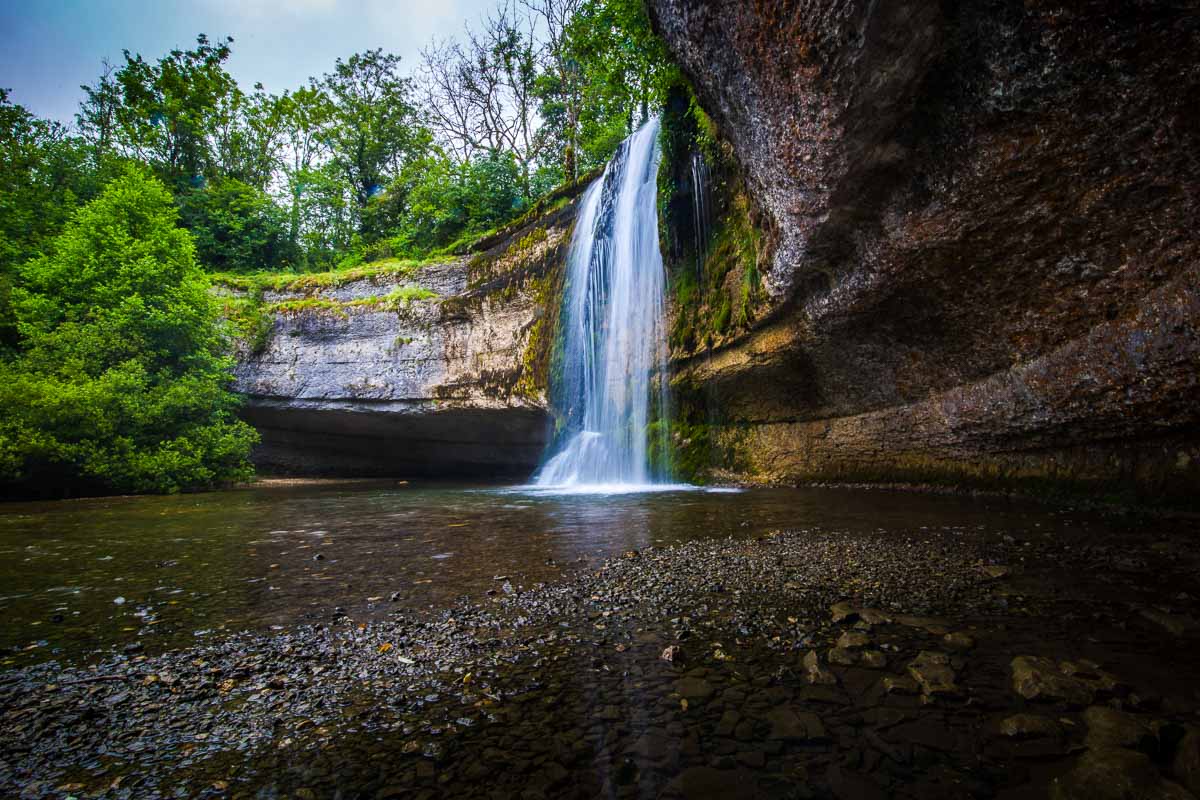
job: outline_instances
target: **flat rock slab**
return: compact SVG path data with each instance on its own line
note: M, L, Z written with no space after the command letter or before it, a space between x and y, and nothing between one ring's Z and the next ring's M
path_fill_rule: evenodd
M930 651L921 651L915 659L909 664L907 669L912 678L920 685L923 694L930 696L956 696L961 693L955 681L956 674L950 664L950 658L947 654Z
M707 681L702 678L696 677L684 677L674 682L675 691L679 693L682 697L691 700L702 700L711 697L714 692L713 686Z
M687 769L669 783L665 790L665 796L681 798L685 800L736 800L754 796L757 790L753 773L743 769L729 770L720 770L712 767L700 766Z
M1091 706L1084 711L1083 716L1088 728L1085 744L1092 749L1099 749L1107 747L1118 747L1139 750L1152 755L1158 750L1158 736L1150 721L1135 716L1106 706Z
M1069 773L1054 780L1049 793L1051 800L1194 800L1195 796L1178 783L1164 779L1146 754L1118 748L1107 748L1086 752Z
M814 741L826 739L826 731L819 717L811 712L797 711L785 707L774 709L766 715L766 719L770 725L769 740L799 741Z
M1056 662L1051 659L1037 656L1018 656L1011 661L1012 689L1027 700L1063 701L1074 706L1086 706L1092 703L1098 692L1109 692L1115 690L1117 685L1114 677L1085 662Z
M1062 726L1054 719L1041 715L1026 713L1019 713L1004 718L997 727L998 734L1007 738L1020 739L1026 739L1048 737L1060 737L1062 733Z

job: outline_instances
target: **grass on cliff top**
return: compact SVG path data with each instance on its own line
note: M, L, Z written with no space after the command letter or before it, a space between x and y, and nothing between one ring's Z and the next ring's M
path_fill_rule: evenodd
M376 295L344 301L318 297L310 297L267 304L263 309L269 313L293 314L308 310L325 310L343 314L349 308L367 308L385 310L398 310L409 305L413 301L426 300L437 296L434 291L415 285L406 285L397 288L385 295Z
M357 281L385 277L411 277L416 275L423 267L452 260L450 256L439 256L428 259L420 260L391 258L364 264L349 265L329 271L313 273L265 272L243 274L215 273L210 276L212 281L216 285L252 293L266 291L305 293L340 286Z
M313 296L273 303L264 303L261 289L253 290L242 296L226 295L221 297L222 315L234 340L243 344L251 354L259 354L267 348L274 330L276 315L295 315L310 310L328 313L345 319L350 309L388 310L399 312L415 301L421 301L437 297L436 293L423 287L410 284L398 287L385 295L376 295L345 301Z

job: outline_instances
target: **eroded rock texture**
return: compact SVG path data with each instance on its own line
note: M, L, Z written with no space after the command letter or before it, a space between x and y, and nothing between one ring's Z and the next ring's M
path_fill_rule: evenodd
M551 430L546 393L550 346L561 276L574 208L570 204L521 228L475 257L422 267L415 275L369 280L263 298L278 305L270 337L261 353L242 353L236 371L236 389L247 397L243 414L263 438L253 457L262 469L293 474L478 477L526 477L536 465ZM419 286L434 295L405 302L374 302L401 286Z
M1200 16L1195 2L869 2L863 0L733 3L650 0L651 17L734 152L767 234L761 266L774 311L738 341L681 360L677 385L702 389L724 421L712 433L761 479L973 480L1011 485L1023 481L1136 491L1146 497L1194 500L1200 488L1200 335Z

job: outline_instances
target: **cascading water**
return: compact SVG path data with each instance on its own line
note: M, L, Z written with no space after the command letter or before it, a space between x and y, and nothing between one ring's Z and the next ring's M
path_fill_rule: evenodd
M629 488L662 482L666 475L654 473L648 462L648 425L652 409L666 409L666 350L664 328L664 270L659 246L657 217L658 119L652 119L623 143L603 174L584 194L568 255L566 296L563 311L563 348L557 402L567 422L554 453L535 478L538 487ZM661 451L666 452L666 424L656 426Z

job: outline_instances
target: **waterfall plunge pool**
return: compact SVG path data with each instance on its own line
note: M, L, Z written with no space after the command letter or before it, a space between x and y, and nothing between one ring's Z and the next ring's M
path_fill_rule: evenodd
M183 646L229 632L331 622L337 608L355 622L386 618L391 612L444 608L463 595L486 599L488 592L553 580L627 551L704 539L760 537L778 528L864 533L954 529L981 533L1030 529L1048 533L1077 525L1040 507L1005 501L865 490L761 488L737 490L671 485L545 487L418 484L397 485L395 481L265 481L253 487L195 495L100 498L0 505L0 664L12 666L53 659L75 661L112 648L141 644L147 652Z

